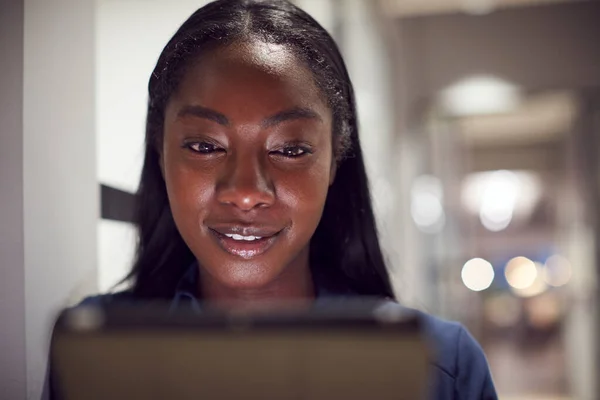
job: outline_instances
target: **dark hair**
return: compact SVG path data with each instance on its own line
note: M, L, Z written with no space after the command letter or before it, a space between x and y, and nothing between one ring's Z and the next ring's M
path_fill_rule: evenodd
M160 147L162 143L165 107L191 62L214 48L238 41L255 40L286 46L312 71L315 81L332 111L334 148L337 165L336 179L329 189L322 218L311 241L310 262L315 273L346 286L358 295L394 297L379 244L359 139L353 87L340 52L331 36L307 13L285 0L218 0L199 9L182 25L164 48L149 81L149 100L146 129L145 157L137 199L137 223L139 234L136 261L127 279L133 279L133 291L136 296L147 298L169 298L174 295L177 283L195 258L179 234L173 219L159 162Z

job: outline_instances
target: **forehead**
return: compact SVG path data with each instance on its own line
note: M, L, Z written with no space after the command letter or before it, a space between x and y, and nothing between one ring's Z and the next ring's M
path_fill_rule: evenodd
M223 111L254 112L261 114L271 114L281 109L296 107L308 107L325 114L330 114L326 102L316 84L312 72L287 47L258 41L235 43L206 52L187 68L174 99L186 103L196 103Z

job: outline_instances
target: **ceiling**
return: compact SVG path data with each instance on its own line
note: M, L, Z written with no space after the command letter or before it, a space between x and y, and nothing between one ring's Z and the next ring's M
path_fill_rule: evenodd
M576 1L590 1L588 0L380 0L387 14L396 17L409 17L461 12L467 12L475 14L480 14L489 12L497 9L528 6L551 3L560 3Z
M570 92L557 91L530 96L522 101L520 107L512 112L503 114L465 117L458 120L459 128L467 145L474 147L513 146L524 146L560 140L562 136L570 131L577 112L575 96Z

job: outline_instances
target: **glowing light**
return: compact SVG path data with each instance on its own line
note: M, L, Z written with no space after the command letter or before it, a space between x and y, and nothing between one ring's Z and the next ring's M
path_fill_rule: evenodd
M486 229L496 231L504 229L515 221L527 219L532 213L539 201L542 191L542 186L539 174L529 171L501 171L488 171L469 174L463 181L461 190L462 202L465 207L470 213L477 215Z
M491 13L495 8L496 4L495 0L462 0L464 11L469 14L476 15L483 15Z
M566 285L570 280L572 276L572 269L571 265L567 259L559 255L555 255L548 258L545 264L544 275L544 279L547 284L554 287L558 287Z
M513 288L518 290L521 289L525 289L531 286L535 281L538 274L538 271L534 262L524 257L517 257L510 260L506 266L505 271L505 276L509 285Z
M496 77L488 75L477 75L458 82L442 92L440 99L442 107L448 114L458 116L463 116L493 114L509 112L516 109L520 105L521 99L521 94L518 87Z
M524 288L513 288L513 292L517 295L521 297L534 297L539 295L545 292L548 288L548 286L544 280L544 266L538 262L534 263L536 270L536 275L534 281L528 286Z
M467 288L473 291L482 291L490 287L494 279L495 275L493 267L489 262L481 258L475 258L466 262L463 267L461 273L461 277L464 284Z
M500 231L506 228L512 220L515 207L519 193L520 185L517 177L513 172L507 171L495 171L489 178L484 190L481 203L480 213L480 219L484 227L491 231Z
M429 193L420 193L414 197L414 200L411 204L411 213L414 221L419 227L424 228L432 227L438 224L444 217L443 209L441 203L437 197Z
M442 186L440 180L434 176L424 175L417 178L413 184L411 190L411 215L415 223L420 230L427 233L436 233L441 231L445 223L445 215L442 204L443 198Z

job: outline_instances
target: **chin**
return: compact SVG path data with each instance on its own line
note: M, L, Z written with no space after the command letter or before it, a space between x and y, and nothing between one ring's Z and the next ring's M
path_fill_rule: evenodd
M230 266L223 274L222 272L218 274L218 279L222 285L234 290L246 291L259 290L270 286L275 281L282 271L279 269L269 268L265 266L255 265L247 265L245 266Z

